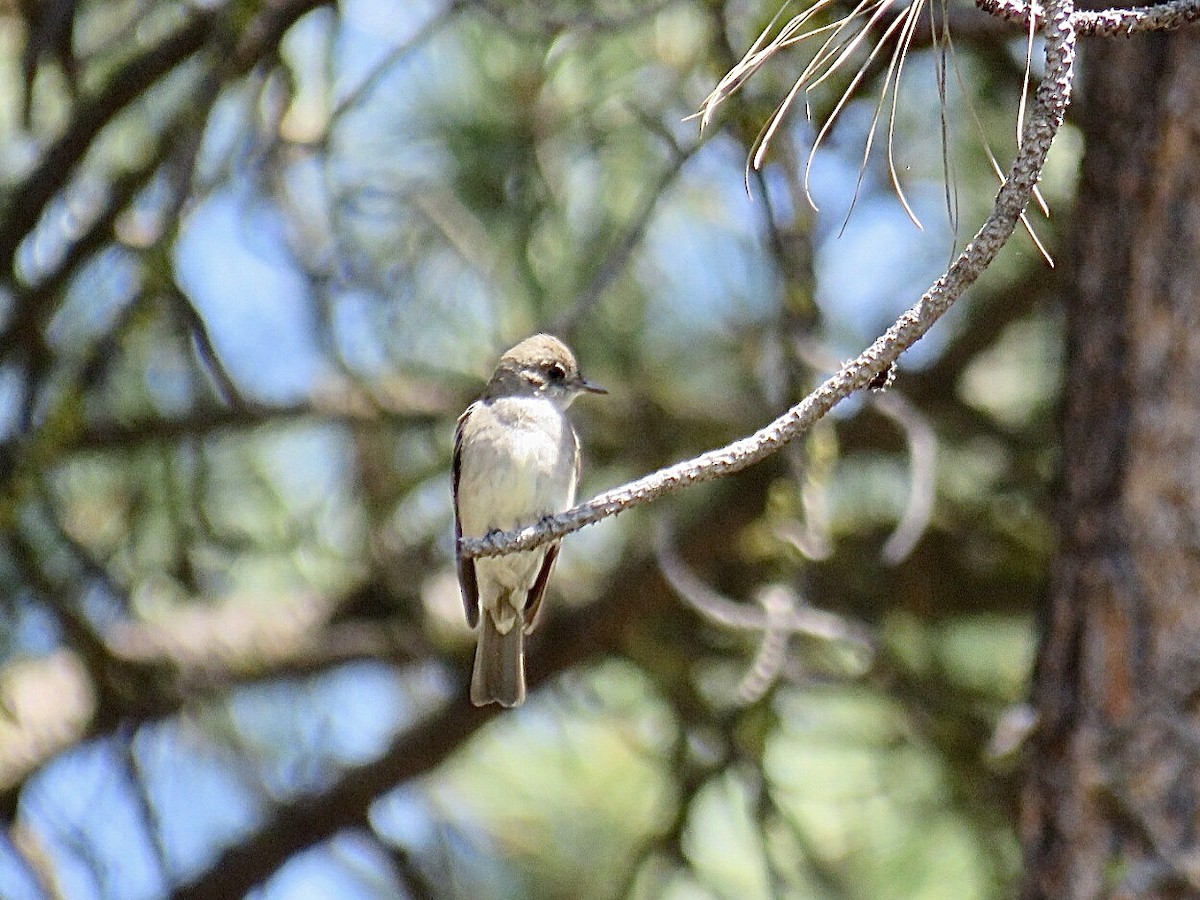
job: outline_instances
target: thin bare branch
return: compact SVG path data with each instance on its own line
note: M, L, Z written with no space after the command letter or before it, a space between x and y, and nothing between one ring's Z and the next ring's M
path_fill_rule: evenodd
M645 200L624 231L611 246L596 268L593 276L569 309L560 316L549 330L558 334L570 334L585 315L593 309L613 282L626 270L629 260L642 243L660 202L679 177L685 165L707 141L699 140L684 149L672 144L672 157L646 195Z
M432 382L399 377L376 385L370 394L346 380L333 380L316 390L310 398L283 405L248 403L234 407L201 405L176 418L150 416L129 421L100 421L88 424L76 433L56 437L56 447L68 452L127 452L148 445L173 443L185 438L204 437L223 432L284 424L295 421L324 421L344 424L379 425L402 423L431 425L443 422L459 396ZM15 450L20 442L19 436L0 441L0 454Z
M744 705L753 704L765 697L784 671L792 631L788 626L798 611L802 601L795 593L784 585L772 584L762 589L757 596L759 606L764 616L764 626L761 642L749 669L739 684L737 692L738 701Z
M1072 25L1080 36L1093 36L1112 37L1132 34L1137 32L1173 30L1200 20L1200 0L1170 0L1170 2L1141 7L1122 8L1118 7L1097 11L1078 10L1072 14ZM1000 19L1027 25L1029 20L1029 5L1016 0L976 0L976 6L981 10ZM1043 28L1044 16L1042 5L1035 3L1032 7L1037 29Z
M141 820L157 873L164 883L169 883L171 873L170 854L164 837L162 816L139 758L136 746L137 732L131 723L119 729L114 739L119 774L124 780L134 807Z
M465 672L460 693L403 731L380 758L349 770L318 796L301 796L283 804L255 832L229 848L190 884L179 887L170 895L176 900L241 897L276 871L293 854L329 837L342 828L364 826L371 806L382 793L433 770L499 711L498 706L475 707L467 702ZM603 600L565 615L550 618L537 633L542 636L538 653L530 657L528 674L530 689L549 681L552 677L597 655L625 645L629 621L672 607L658 568L631 553ZM687 555L719 560L729 549L723 535L740 530L760 512L766 489L766 480L749 478L750 484L722 506L719 527L715 532L711 520L680 531Z
M324 597L302 596L263 609L251 608L244 602L231 601L212 607L192 607L160 623L121 623L105 635L104 650L115 666L155 673L161 684L154 691L100 696L81 654L62 648L40 658L16 660L0 670L0 701L10 712L0 716L0 810L15 807L15 793L30 775L56 755L105 728L105 721L147 722L178 713L185 698L189 704L222 695L234 687L262 680L309 675L343 663L367 659L403 663L427 655L418 638L386 622L362 621L329 622L336 603Z
M775 629L824 641L847 643L870 655L874 649L874 639L866 629L840 616L810 607L786 585L769 585L757 598L757 606L737 602L712 589L691 570L674 549L668 527L660 528L656 543L656 557L664 577L675 592L690 606L714 624L740 631L764 632ZM782 590L790 594L786 615L781 615L779 598L765 598L765 591Z
M761 633L761 639L753 660L737 689L738 702L747 706L760 700L781 677L788 658L788 647L792 636L800 635L853 648L862 660L861 668L865 672L875 654L875 640L866 628L841 616L813 608L790 586L778 583L768 584L756 593L754 605L739 603L718 593L692 572L672 547L668 528L664 526L659 531L656 543L656 553L661 571L669 584L684 602L714 624L731 629Z
M932 426L924 414L902 393L888 389L896 371L894 366L889 373L889 383L872 393L871 403L880 413L894 422L905 435L909 454L910 488L908 501L899 522L884 544L881 553L883 560L890 565L896 565L908 557L927 528L933 511L935 495L936 437ZM829 366L830 352L817 342L802 338L795 341L795 350L799 357L814 368Z
M20 243L34 226L45 207L66 181L102 129L153 84L174 70L181 62L202 49L219 22L216 12L198 12L173 34L130 61L93 97L81 104L72 119L72 125L46 152L37 170L24 179L22 188L15 193L5 210L0 236L0 274L7 280L13 278L15 257Z
M168 293L183 327L191 337L198 359L210 376L223 403L235 408L246 408L249 404L233 377L229 372L216 348L206 321L190 297L182 290L175 288Z
M908 557L928 527L934 506L935 488L936 438L931 424L911 402L900 393L891 392L876 398L876 407L904 432L909 449L910 489L908 502L899 522L884 544L881 553L884 561L890 565L896 565Z
M451 0L447 5L418 28L415 33L389 50L378 63L373 66L361 80L339 99L329 118L330 127L350 112L360 108L365 100L370 97L387 76L395 71L398 66L416 50L428 42L461 11L468 5L463 0ZM323 138L328 139L328 129Z
M1021 148L997 197L991 214L945 274L876 341L788 411L752 435L604 492L570 510L521 529L462 541L459 551L466 558L497 555L531 549L618 513L688 487L734 474L764 459L804 433L841 401L870 384L927 332L991 263L1010 237L1031 198L1047 154L1069 105L1074 73L1075 39L1071 0L1049 4L1049 26L1046 30L1046 74L1037 90Z

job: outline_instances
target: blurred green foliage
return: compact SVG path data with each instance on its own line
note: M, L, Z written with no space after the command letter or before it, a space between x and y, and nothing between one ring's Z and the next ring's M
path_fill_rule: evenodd
M8 817L33 831L49 862L0 855L14 897L32 897L51 872L69 897L162 897L237 868L221 849L252 844L273 810L296 822L349 771L370 770L425 720L474 716L459 694L471 645L453 579L448 473L454 420L506 345L537 329L560 331L611 396L576 407L586 455L584 495L745 435L777 415L914 301L990 202L995 186L972 117L1003 161L1011 150L1023 50L964 30L946 114L958 231L945 210L933 49L911 49L896 123L896 154L926 230L907 224L876 148L844 231L881 72L872 68L811 173L817 215L801 187L813 126L794 114L761 175L744 170L749 145L807 57L789 51L748 83L703 135L687 117L777 11L773 2L393 2L200 4L130 0L61 0L79 69L79 95L71 93L63 59L47 49L33 74L30 131L19 127L24 46L60 47L45 12L5 10L0 48L4 234L16 249L0 301L0 655L8 675L60 648L77 655L94 702L92 720L31 760L15 761L22 707L0 733ZM1023 237L911 358L887 395L851 401L800 442L724 486L703 487L569 537L554 582L551 614L566 635L593 610L620 612L619 626L560 653L534 639L530 663L553 671L523 710L465 726L455 746L419 760L376 801L353 809L370 852L314 827L311 851L265 862L271 896L606 898L982 898L1011 896L1019 866L1012 771L987 748L997 721L1024 697L1033 652L1032 615L1053 543L1046 510L1059 365L1052 278ZM769 584L873 642L865 661L839 636L791 635L754 701L738 698L764 637L707 620L662 582L652 544L667 524L695 578L750 611ZM120 108L104 107L115 85L198 21L201 40ZM25 233L15 207L58 147L69 169ZM1070 134L1044 185L1056 206L1069 203L1074 167ZM889 535L922 498L902 557L884 561ZM81 146L63 142L90 109L102 120ZM811 96L818 123L850 75ZM1042 220L1036 227L1053 251L1058 234Z

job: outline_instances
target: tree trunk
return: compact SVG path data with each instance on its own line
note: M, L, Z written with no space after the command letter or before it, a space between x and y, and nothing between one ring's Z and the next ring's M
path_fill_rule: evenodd
M1040 727L1033 739L1024 790L1022 830L1027 898L1176 897L1200 895L1200 420L1200 40L1195 33L1087 42L1079 102L1086 149L1072 236L1072 255L1065 287L1067 355L1063 418L1063 472L1057 511L1060 535L1034 685Z

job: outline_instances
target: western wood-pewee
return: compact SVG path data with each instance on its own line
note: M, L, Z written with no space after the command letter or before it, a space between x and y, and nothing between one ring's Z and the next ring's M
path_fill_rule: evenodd
M565 412L581 392L606 393L604 389L582 378L572 351L556 337L539 333L519 343L501 358L481 397L464 412L457 422L453 463L456 551L460 539L523 527L573 506L581 458L577 438ZM525 698L524 637L536 624L540 605L559 550L557 543L527 551L500 556L458 561L458 575L468 622L478 632L470 698L477 706L496 701L507 708L521 704Z

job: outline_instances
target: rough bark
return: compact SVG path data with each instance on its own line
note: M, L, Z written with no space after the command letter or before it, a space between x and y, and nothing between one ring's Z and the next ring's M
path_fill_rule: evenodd
M1185 33L1088 42L1083 50L1080 107L1086 149L1073 229L1073 257L1064 288L1068 348L1063 417L1063 469L1058 508L1061 542L1054 566L1034 687L1040 726L1032 742L1023 800L1022 833L1027 863L1024 895L1029 898L1175 897L1200 895L1200 385L1200 35Z

